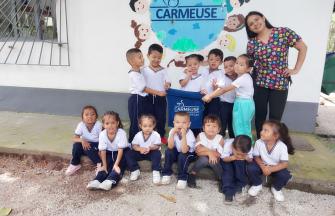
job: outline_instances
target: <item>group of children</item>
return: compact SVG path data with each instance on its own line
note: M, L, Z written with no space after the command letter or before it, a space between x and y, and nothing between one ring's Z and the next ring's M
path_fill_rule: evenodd
M98 120L97 110L92 106L84 107L82 113L82 122L79 123L75 132L71 163L66 171L66 175L71 175L80 169L80 155L87 155L97 167L96 177L88 183L87 188L109 190L119 182L127 168L130 172L130 181L136 181L140 175L139 160L150 160L154 184L170 184L171 180L173 163L177 161L177 188L196 187L196 176L202 168L209 167L214 171L219 181L219 190L224 193L226 201L231 202L237 193L241 193L248 184L252 185L247 192L252 196L256 196L262 189L262 176L272 176L273 180L271 190L276 200L283 201L284 197L281 190L287 183L291 177L288 167L288 154L293 154L294 150L285 124L271 120L264 123L260 139L253 145L251 130L251 121L254 114L253 91L253 81L250 74L252 66L251 58L244 54L236 58L231 56L224 59L222 51L218 49L210 50L208 57L208 69L200 73L199 69L203 59L201 55L193 54L186 57L186 67L179 81L182 90L202 93L205 106L203 125L202 129L190 129L190 115L186 112L176 112L174 116L173 127L169 132L169 137L165 139L166 109L166 90L172 86L167 74L167 70L160 65L164 49L159 44L152 44L148 51L149 66L143 67L144 59L140 50L135 48L128 50L126 54L127 60L131 67L129 72L131 96L128 101L128 108L130 120L129 136L128 140L118 113L109 111L102 116L102 125ZM164 164L161 168L161 143L167 144ZM227 127L230 139L224 139ZM224 70L218 68L224 63ZM193 166L189 169L189 164L194 161Z

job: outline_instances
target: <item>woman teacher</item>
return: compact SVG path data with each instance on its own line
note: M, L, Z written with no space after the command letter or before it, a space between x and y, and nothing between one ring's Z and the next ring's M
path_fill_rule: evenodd
M248 37L247 53L249 54L254 61L253 75L255 88L254 96L255 108L255 123L257 134L257 138L260 138L260 131L268 113L269 113L269 119L281 120L287 100L289 85L291 81L291 76L299 73L305 59L307 47L299 35L289 28L283 27L273 27L264 16L261 12L252 11L245 17L245 24ZM293 47L298 50L298 55L294 69L288 69L288 56L290 47Z

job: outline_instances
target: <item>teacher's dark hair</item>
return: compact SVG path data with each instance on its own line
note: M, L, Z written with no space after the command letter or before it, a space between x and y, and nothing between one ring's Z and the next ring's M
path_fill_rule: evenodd
M257 34L251 31L249 27L247 21L248 23L248 18L253 15L256 15L261 17L263 17L261 18L266 17L261 13L257 11L252 11L250 12L249 12L245 18L245 26L247 34L247 35L249 39L254 38L258 35ZM275 27L265 18L265 24L267 28L270 28L268 29Z

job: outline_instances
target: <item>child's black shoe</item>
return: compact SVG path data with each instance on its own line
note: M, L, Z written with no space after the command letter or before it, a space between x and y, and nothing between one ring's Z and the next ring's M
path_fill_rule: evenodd
M218 182L218 189L219 193L223 193L222 186L221 182Z
M225 198L225 202L229 202L229 203L233 201L233 196L227 196L226 194Z
M236 194L241 194L242 193L242 189L243 188L239 187L237 188L236 189Z
M196 176L194 174L190 174L188 177L187 182L188 187L192 188L196 188Z

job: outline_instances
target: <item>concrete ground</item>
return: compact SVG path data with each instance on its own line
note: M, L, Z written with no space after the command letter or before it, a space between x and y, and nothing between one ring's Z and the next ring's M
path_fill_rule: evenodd
M0 112L0 124L2 128L0 132L0 207L6 207L13 208L11 215L89 215L115 214L119 210L118 215L217 215L224 213L228 215L298 215L316 214L321 215L335 215L335 196L310 194L295 190L284 190L287 202L279 203L275 202L270 192L266 188L258 198L254 199L247 196L240 197L238 201L231 205L224 204L222 194L218 193L216 182L212 180L204 180L209 178L213 179L213 175L205 171L198 183L201 189L188 189L181 191L175 190L175 182L168 186L154 186L151 182L151 173L142 171L142 178L137 182L127 182L128 173L124 181L116 188L110 192L88 191L84 187L94 174L93 168L86 163L85 167L76 175L72 177L65 177L64 173L71 155L73 130L80 120L80 117L59 116L40 114L5 112ZM317 120L318 126L315 134L291 133L297 148L296 154L290 157L290 169L294 176L293 180L289 183L288 188L310 192L335 195L335 144L334 140L335 130L332 123L335 115L335 107L331 108L320 106L320 112ZM128 128L127 122L123 122Z
M11 149L18 149L22 152L26 151L58 153L62 154L70 158L72 144L71 140L76 126L80 119L79 117L61 116L41 114L6 112L0 112L0 125L4 125L0 131L0 148ZM316 134L292 133L293 139L297 145L297 149L296 154L290 157L290 168L296 178L301 179L317 180L335 183L335 141L326 137L320 137ZM326 107L320 106L321 111L318 117L318 126L316 131L325 134L335 135L335 127L330 123L335 121L335 107ZM125 128L128 128L128 122L124 121Z
M124 179L119 185L108 192L100 191L89 191L84 188L87 183L94 175L93 169L82 169L76 175L69 177L63 176L67 164L45 160L35 161L28 157L19 159L12 156L0 156L0 207L6 207L14 209L10 215L16 216L37 215L55 216L60 215L80 215L84 216L105 215L183 215L267 215L273 216L292 215L296 216L315 215L329 216L335 214L335 196L314 194L284 189L285 201L281 203L275 201L268 188L264 188L260 195L254 198L245 195L238 197L237 201L230 204L224 203L222 194L217 192L217 185L215 181L201 179L197 181L199 189L186 189L182 191L175 189L175 178L169 186L156 186L152 184L151 174L147 172L141 173L140 179L135 182L128 181L129 173L126 174Z

